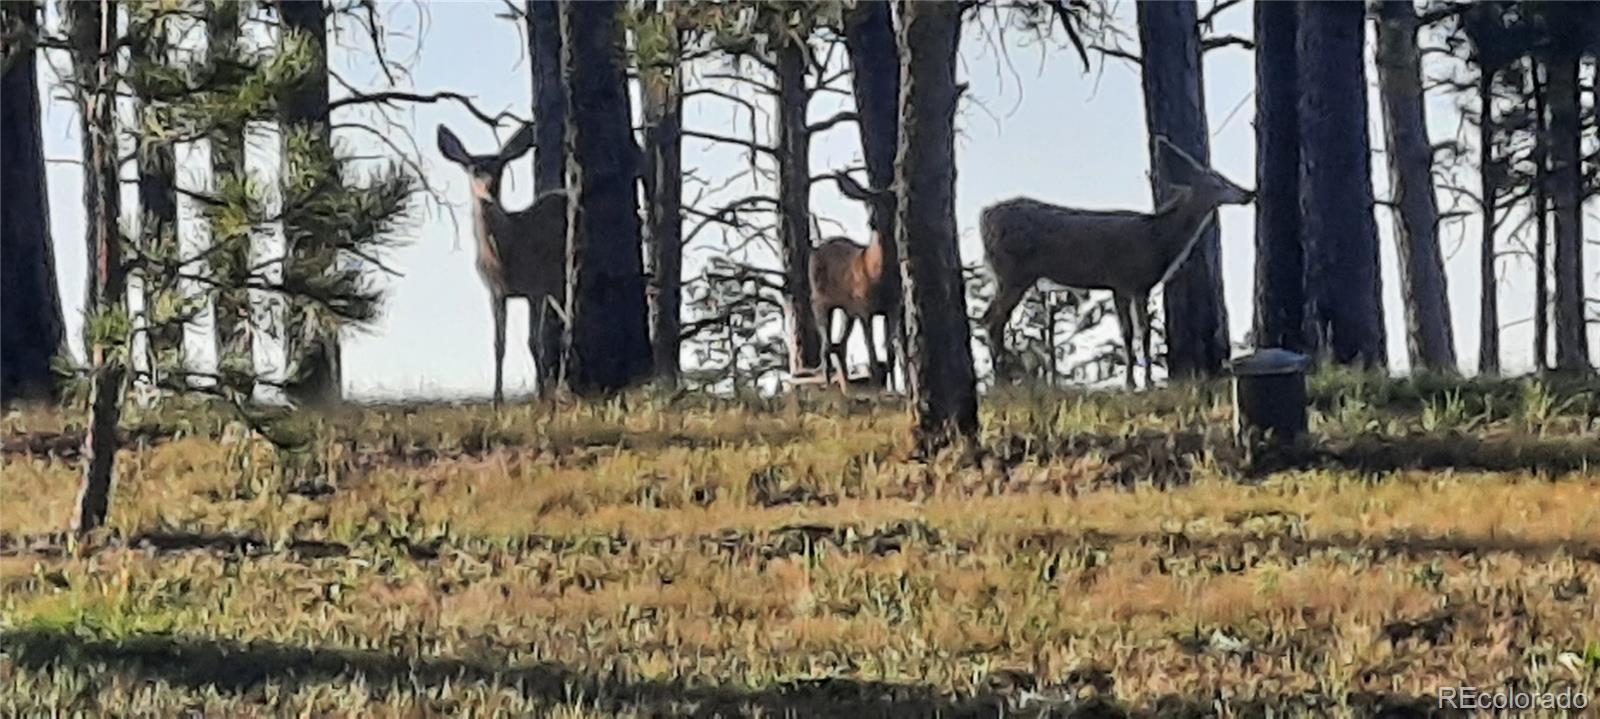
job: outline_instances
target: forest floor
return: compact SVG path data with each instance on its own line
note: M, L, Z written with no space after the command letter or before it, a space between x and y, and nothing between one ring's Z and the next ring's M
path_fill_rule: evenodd
M80 470L74 417L45 412L5 417L4 483L0 485L0 715L9 716L1080 716L1432 716L1441 687L1579 692L1600 705L1600 408L1600 382L1380 380L1333 373L1313 378L1315 451L1250 470L1229 443L1228 391L1220 384L1141 393L1011 392L985 398L983 450L974 455L915 458L901 404L830 396L737 402L638 395L605 404L563 407L376 406L294 419L306 450L282 454L217 411L179 408L132 414L108 531L80 542L66 540Z

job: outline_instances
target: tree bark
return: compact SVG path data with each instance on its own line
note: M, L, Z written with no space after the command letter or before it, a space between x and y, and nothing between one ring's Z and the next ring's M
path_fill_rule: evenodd
M1394 203L1395 228L1407 330L1407 346L1412 367L1454 373L1457 366L1444 263L1437 236L1438 213L1432 176L1432 147L1427 131L1419 49L1416 38L1420 21L1410 0L1386 0L1380 5L1377 38L1377 66L1384 116L1388 165Z
M219 365L233 369L230 373L241 377L254 374L254 307L248 290L235 287L219 289L214 296L214 319L216 354ZM212 133L209 139L211 167L214 187L219 190L229 179L246 177L244 127L223 127ZM223 3L211 7L206 22L209 53L218 58L236 55L240 26L239 5ZM249 267L251 260L251 243L246 240L224 250L225 257L218 257L233 267Z
M1371 176L1363 50L1364 6L1360 3L1323 0L1300 4L1297 43L1300 90L1298 106L1301 136L1301 205L1305 243L1308 253L1314 313L1319 331L1326 336L1334 362L1380 369L1387 365L1378 244Z
M0 253L0 387L0 405L20 401L51 401L59 389L50 365L65 339L64 323L56 276L50 230L45 158L42 147L41 107L37 77L37 53L32 47L8 44L3 54L8 65L0 82L0 158ZM0 27L18 29L28 43L39 35L38 4L31 2L0 2Z
M779 194L779 237L783 251L791 352L798 354L791 361L791 368L821 366L821 340L812 310L809 266L812 249L810 221L810 135L807 125L808 92L806 87L807 49L803 39L795 38L789 28L779 28L774 34L778 36L775 57L777 69L778 105L776 133Z
M871 202L868 207L870 228L887 240L882 244L884 267L893 268L899 266L893 193L895 174L895 158L899 142L899 117L900 68L891 4L885 0L862 0L846 10L844 17L845 43L852 73L852 86L858 117L857 123L870 189L888 193L887 198ZM898 271L885 272L879 286L880 306L891 312L900 312L902 290ZM897 358L902 361L906 355L902 333L892 331L900 323L890 322L887 341L891 378Z
M915 413L918 445L930 452L959 439L971 440L978 434L977 401L964 288L961 275L955 216L955 116L961 90L956 83L957 52L961 29L961 4L949 2L914 2L901 5L900 48L903 85L900 106L900 144L896 162L899 186L897 234L906 299L904 320L907 334L910 394Z
M891 190L893 186L895 157L898 147L899 60L890 3L885 0L863 0L847 10L844 17L845 43L852 71L852 85L859 118L857 122L870 188L874 190ZM894 205L886 202L869 206L871 227L888 238L894 237ZM892 241L886 245L885 264L890 267L898 264ZM891 290L898 293L898 281L890 275Z
M279 13L285 29L305 34L311 44L311 65L304 80L281 103L280 111L285 132L297 128L309 132L313 141L331 148L327 51L327 10L322 0L278 0ZM290 307L285 327L285 344L287 361L291 367L300 365L292 399L299 403L313 406L329 404L340 400L342 389L342 354L338 334L319 323L309 321L303 307ZM288 252L293 253L294 228L285 228L286 237L291 238Z
M565 187L566 162L565 131L566 101L561 72L561 37L558 5L554 0L527 0L526 9L530 50L534 125L536 134L534 157L534 187L536 194ZM563 329L559 314L547 304L529 308L530 313L540 313L540 321L532 324L541 329L540 343L545 360L537 367L541 396L559 383Z
M1536 370L1542 372L1549 370L1550 341L1549 336L1550 295L1549 288L1549 252L1550 246L1548 194L1548 170L1549 126L1545 106L1545 84L1540 75L1544 65L1536 58L1529 58L1529 73L1532 85L1531 97L1534 113L1534 159L1535 167L1533 199L1536 229L1535 248L1535 280L1533 352Z
M568 155L567 185L575 196L570 205L567 312L571 321L565 337L564 379L578 395L598 395L622 390L650 373L652 361L641 253L637 194L635 188L637 149L632 136L625 68L620 52L619 2L612 0L563 0L560 7L562 43L562 72L567 98L565 141Z
M1296 107L1298 92L1296 33L1297 11L1295 4L1284 2L1257 2L1254 6L1256 53L1256 250L1253 343L1255 347L1277 347L1308 354L1316 350L1307 327L1306 255L1301 230L1299 177L1300 139Z
M1146 118L1152 163L1159 163L1155 137L1163 136L1200 162L1209 164L1209 134L1204 99L1203 68L1195 0L1136 3L1142 57L1141 70ZM1215 217L1202 231L1202 237L1181 266L1165 283L1163 294L1168 373L1173 379L1216 376L1229 356L1228 325L1223 295L1218 222ZM1178 167L1152 167L1152 191L1157 207L1172 198L1183 180Z
M1494 376L1500 374L1500 357L1496 234L1495 230L1497 198L1499 191L1495 166L1493 127L1493 84L1495 69L1491 66L1482 67L1478 85L1480 108L1478 145L1480 152L1479 172L1482 219L1480 230L1480 310L1479 329L1480 333L1478 371L1481 376Z
M1587 372L1591 369L1586 331L1583 256L1583 195L1579 73L1582 56L1581 52L1557 52L1549 59L1548 102L1550 116L1550 187L1554 216L1554 276L1555 370L1568 372Z
M105 524L112 490L120 406L126 374L126 338L112 335L110 318L126 312L126 285L119 228L120 194L115 119L114 57L111 52L117 27L116 5L108 0L80 2L67 5L70 38L73 48L75 81L81 90L81 125L84 160L84 194L87 229L86 243L91 260L86 335L91 375L91 417L84 450L84 472L73 529L82 535Z
M674 36L671 46L671 58L656 66L641 68L646 171L647 225L646 231L651 255L650 296L650 323L655 373L668 386L677 387L680 371L680 321L683 241L682 236L682 78L678 55L680 40L677 29L670 29Z
M177 252L176 151L170 142L154 141L141 132L136 137L137 148L136 159L138 205L141 218L139 240L147 253L161 257L175 256ZM166 291L160 286L171 282L165 278L146 275L142 279L148 355L151 359L150 376L158 384L165 380L163 370L179 366L182 359L183 324L168 321L158 322L154 311ZM166 26L160 22L139 22L133 31L137 36L131 46L132 61L158 67L170 64ZM149 97L137 96L135 114L142 114L150 101Z

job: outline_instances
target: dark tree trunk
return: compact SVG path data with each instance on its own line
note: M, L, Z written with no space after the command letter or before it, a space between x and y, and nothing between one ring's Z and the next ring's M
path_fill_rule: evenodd
M819 367L821 363L821 340L812 309L809 267L812 248L810 234L810 135L807 126L808 91L806 87L807 49L803 41L783 31L775 52L778 98L776 125L779 196L779 236L783 251L788 316L790 320L790 345L797 358L791 358L791 368Z
M902 5L900 44L903 86L900 107L900 143L897 159L899 189L897 235L906 299L904 306L911 398L915 410L918 445L929 452L958 439L972 440L978 433L977 399L955 218L955 116L961 91L956 82L957 51L961 32L961 5L951 2L913 2Z
M120 205L115 118L114 57L110 51L117 25L116 4L82 1L67 5L69 30L73 49L75 81L82 90L81 127L83 141L86 241L90 259L88 311L91 326L96 315L126 312L126 285L118 223ZM126 373L125 353L117 346L96 339L95 332L86 330L88 358L91 374L91 418L84 449L84 473L73 530L81 534L102 526L107 518L113 482L120 405ZM100 338L121 344L126 338Z
M845 43L851 67L853 92L857 109L859 134L871 190L892 192L895 176L895 155L898 150L900 70L891 4L884 0L865 0L846 10L844 17ZM895 241L895 204L891 199L870 202L868 209L871 229L887 240L883 243L885 267L893 268L899 265L898 250ZM892 312L899 312L901 289L897 270L884 273L879 290L886 299L879 304ZM904 359L903 336L890 336L886 339L892 377L895 361Z
M1583 258L1583 195L1579 73L1581 52L1557 52L1549 59L1548 102L1550 117L1550 189L1554 215L1554 275L1555 370L1571 372L1588 372L1590 368L1586 327Z
M1297 11L1295 4L1284 2L1257 2L1254 7L1256 54L1256 161L1257 165L1256 230L1256 292L1253 335L1255 347L1278 347L1308 354L1316 349L1307 330L1306 258L1300 226L1299 189L1300 141L1296 107L1298 92L1296 33Z
M681 160L682 138L682 80L677 53L679 42L675 34L671 47L671 59L658 66L641 68L646 171L647 223L646 231L651 254L650 299L650 321L655 373L668 386L677 386L680 372L680 318L682 275L682 177Z
M311 66L304 81L282 101L280 109L285 130L300 128L310 133L313 140L325 147L331 146L327 52L327 10L322 0L277 0L284 28L304 34L311 43ZM303 308L290 307L285 327L285 344L287 360L291 367L299 365L298 378L291 393L296 402L308 405L325 405L339 400L342 392L342 353L337 333L306 320ZM292 228L284 228L291 243L287 252L294 253L293 238L297 232Z
M1387 365L1378 244L1371 176L1363 50L1364 6L1360 3L1325 0L1300 4L1297 39L1301 144L1301 206L1313 306L1320 334L1326 335L1332 359L1338 363L1379 369Z
M567 96L566 141L568 157L567 185L575 196L570 206L567 313L572 320L566 335L564 378L571 390L581 395L598 395L623 389L651 373L651 354L640 243L638 195L635 188L637 153L629 117L627 77L620 52L619 1L565 0L561 3L562 71Z
M856 101L860 136L870 187L875 190L889 190L893 186L895 157L898 147L899 60L890 3L885 0L864 0L845 12L845 42L851 65L853 93ZM890 203L874 203L869 207L871 227L889 238L894 237L894 206ZM886 245L885 265L890 266L897 264L892 242ZM898 294L898 283L891 280L885 283Z
M0 159L0 272L0 404L16 401L48 401L57 395L57 381L50 368L53 358L63 346L64 323L55 270L49 220L46 168L42 146L41 107L37 81L37 56L35 50L8 44L3 53L7 66L0 85ZM0 2L0 28L16 28L30 40L39 33L37 7L35 2Z
M1141 73L1152 164L1159 161L1154 138L1164 135L1176 146L1202 163L1209 163L1209 133L1204 101L1203 68L1195 0L1136 3L1142 58ZM1203 235L1181 267L1166 281L1163 290L1168 375L1175 379L1215 376L1229 356L1228 324L1223 294L1218 223L1214 217L1202 231ZM1153 198L1158 206L1174 196L1183 178L1177 175L1178 168L1152 167Z
M160 256L175 256L178 250L177 227L176 166L175 149L170 142L158 142L140 149L137 160L139 206L142 218L141 237L147 252ZM153 359L152 375L158 380L163 380L162 369L180 366L182 360L184 327L182 323L168 321L150 324L147 336L150 355ZM144 277L143 284L146 317L156 320L153 310L165 290L157 285L167 280L157 277ZM145 45L155 62L166 62L167 44L159 29Z
M534 190L540 193L565 187L566 160L565 135L566 100L561 74L561 38L558 6L556 0L527 0L526 9L530 50L534 125L536 134L534 157ZM542 360L537 368L542 396L559 383L561 346L563 331L558 311L545 304L529 308L530 313L540 313L540 321L532 324L539 329Z
M1495 167L1493 129L1493 82L1495 70L1490 66L1481 69L1478 87L1480 110L1478 143L1480 152L1479 174L1482 205L1482 219L1480 231L1480 317L1479 322L1480 342L1478 365L1479 374L1485 376L1499 375L1500 369L1499 317L1498 304L1497 251L1495 239L1497 198L1499 191Z
M1407 330L1408 353L1413 367L1454 373L1457 365L1444 265L1437 234L1438 213L1432 176L1432 146L1427 133L1419 51L1416 36L1421 21L1409 0L1385 0L1379 10L1377 64L1384 115L1388 166L1394 203L1395 227Z
M254 310L249 291L240 287L217 290L214 300L214 318L216 349L219 364L231 369L230 374L241 376L254 374L254 324L252 319ZM246 173L244 127L222 127L213 132L210 138L210 159L215 186L219 189L232 178L244 178ZM207 17L208 51L216 57L229 57L236 54L240 27L239 6L230 2L214 5ZM247 239L224 249L221 259L233 267L248 267L251 260L251 245Z
M526 7L530 47L534 125L536 132L534 163L535 167L535 190L540 193L566 186L565 120L567 109L561 70L562 44L558 4L555 0L528 0Z
M1540 74L1543 70L1543 64L1537 58L1529 60L1534 116L1534 158L1535 167L1533 199L1536 229L1535 252L1534 344L1533 351L1536 370L1542 372L1549 369L1550 340L1549 335L1550 298L1549 285L1549 250L1550 244L1548 194L1548 168L1549 126L1545 108L1545 86Z

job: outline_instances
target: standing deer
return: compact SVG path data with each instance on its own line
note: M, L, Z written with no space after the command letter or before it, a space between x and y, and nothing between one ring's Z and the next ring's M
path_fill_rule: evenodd
M887 387L897 353L903 353L904 343L901 333L899 267L894 237L887 237L875 221L869 245L863 246L845 237L832 237L813 250L809 272L814 318L822 339L823 352L821 378L824 383L829 379L833 359L838 363L841 390L848 392L849 380L845 357L845 347L855 327L863 327L873 386ZM893 211L894 193L887 190L868 190L847 175L839 173L834 176L844 196L868 202L874 218ZM880 314L885 317L885 361L879 362L874 341L873 318ZM832 320L835 309L844 310L846 327L838 343L833 342Z
M566 274L566 239L568 195L564 189L553 190L540 194L529 208L512 213L498 200L503 167L532 148L535 137L532 126L525 126L494 155L469 155L456 135L442 124L438 130L438 147L443 157L465 168L469 176L472 195L473 236L476 242L478 272L490 294L494 331L495 362L493 400L497 408L501 403L507 303L510 298L526 298L529 303L529 348L542 377L554 376L546 368L559 361L559 347L543 342L545 322L557 321L555 311L565 300Z
M1163 137L1156 137L1156 151L1167 150L1179 160L1174 197L1151 212L1070 209L1022 197L985 207L980 216L980 230L987 263L997 283L995 295L983 318L997 370L1003 365L1005 324L1023 295L1041 278L1073 288L1112 290L1127 366L1126 387L1136 388L1134 334L1137 327L1145 366L1145 386L1152 386L1148 293L1181 266L1220 205L1251 203L1255 195L1204 166Z

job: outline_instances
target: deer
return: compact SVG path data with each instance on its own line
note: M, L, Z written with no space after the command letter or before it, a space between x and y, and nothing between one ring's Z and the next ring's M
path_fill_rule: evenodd
M1155 137L1156 153L1165 151L1174 157L1174 195L1151 212L1073 209L1023 197L997 202L980 212L980 232L986 263L997 284L994 297L982 318L998 374L1005 354L1004 329L1021 298L1042 278L1078 290L1111 290L1127 367L1126 388L1136 389L1134 335L1137 330L1144 359L1144 386L1153 386L1148 299L1151 289L1165 282L1186 260L1220 205L1244 205L1254 201L1254 192L1241 187L1201 163L1162 136ZM1156 157L1157 173L1164 164Z
M505 165L529 151L535 142L534 127L525 124L496 154L470 155L454 133L441 124L437 135L438 150L448 160L463 167L468 173L472 197L473 238L476 244L476 269L490 295L494 332L494 370L493 403L496 408L502 404L507 302L514 297L528 300L530 324L528 346L542 377L554 376L546 368L559 361L559 348L542 341L546 322L554 321L565 301L568 194L563 188L540 193L528 209L508 211L499 200L500 182Z
M845 347L855 327L863 327L871 375L866 386L887 387L897 352L904 353L901 315L900 273L894 237L886 237L884 218L892 215L895 196L892 190L868 190L843 172L833 176L845 196L868 203L871 228L869 243L864 246L847 237L829 237L813 250L809 270L812 311L820 335L823 351L821 377L823 384L828 381L834 361L838 364L840 390L848 394L851 383L845 361ZM873 318L881 313L885 318L885 361L879 361L874 341ZM845 316L844 331L838 343L833 342L832 322L835 310L842 310Z

